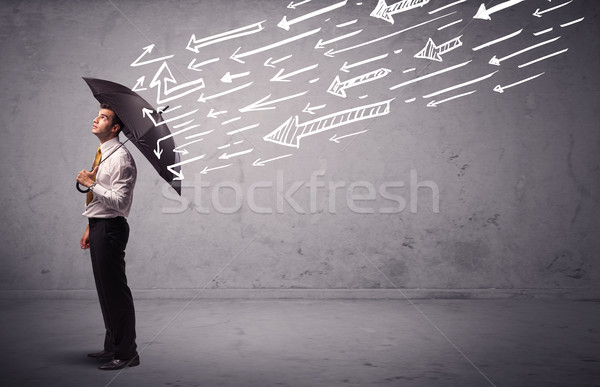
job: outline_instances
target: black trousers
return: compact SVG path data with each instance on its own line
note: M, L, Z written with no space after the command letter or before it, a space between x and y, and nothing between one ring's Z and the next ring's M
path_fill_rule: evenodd
M129 235L129 226L125 218L121 217L114 218L89 218L90 252L94 277L106 331L104 345L104 350L114 352L116 359L129 359L136 355L135 313L132 295L127 283L125 268L125 250Z

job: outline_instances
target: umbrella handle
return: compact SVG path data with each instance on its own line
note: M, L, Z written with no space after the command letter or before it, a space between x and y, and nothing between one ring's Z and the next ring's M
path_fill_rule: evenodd
M76 188L79 192L84 193L86 193L90 191L90 189L86 187L86 189L85 190L81 188L79 182L76 182Z

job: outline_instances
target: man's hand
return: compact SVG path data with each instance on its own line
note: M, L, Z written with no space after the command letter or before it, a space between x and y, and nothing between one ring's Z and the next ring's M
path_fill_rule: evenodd
M76 179L79 184L89 187L94 181L95 177L98 168L97 166L90 172L89 172L85 170L80 171Z
M81 249L87 249L90 247L89 236L89 225L88 225L80 241L80 245Z

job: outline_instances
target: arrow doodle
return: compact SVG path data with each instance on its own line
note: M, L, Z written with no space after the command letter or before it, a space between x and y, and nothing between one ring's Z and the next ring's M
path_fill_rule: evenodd
M298 116L292 116L275 130L264 137L264 140L291 147L299 148L300 142L302 138L345 125L359 121L388 114L390 111L390 103L393 99L389 100L345 110L318 118L301 124L298 121Z
M334 80L330 86L327 91L332 94L344 98L346 98L345 90L352 87L358 86L365 83L371 82L384 77L388 75L392 71L385 68L381 68L353 78L352 78L341 83L339 76L336 76Z
M364 133L370 130L367 129L362 131L361 131L345 135L341 136L334 135L328 140L333 142L340 143L341 139L357 135Z
M311 107L309 102L306 107L302 110L304 112L312 115L317 114L313 111L318 110L319 110L327 106L324 104L317 106Z
M394 90L401 87L426 79L430 77L436 76L443 73L454 70L461 67L465 66L473 60L469 60L469 61L464 62L432 73L424 75L425 76L418 77L411 80L400 83L389 88L390 90Z
M285 69L282 68L274 77L269 80L272 82L290 82L289 78L296 75L304 72L309 71L319 66L317 65L319 64L313 64L315 65L308 66L293 72L292 72L282 75L285 70Z
M486 8L485 4L481 4L477 12L473 17L474 19L491 20L491 14L492 14L522 2L526 0L510 0L496 5L488 9Z
M571 0L562 4L546 9L542 11L540 11L539 7L533 14L533 16L540 17L544 14L555 10L567 5L573 1Z
M246 112L264 110L269 110L277 108L273 106L267 106L276 103L301 96L307 93L308 91L303 92L273 100L267 100L272 96L270 94L263 98L243 108L238 109L241 112Z
M398 2L388 6L384 0L379 0L375 8L371 13L370 16L382 19L391 23L394 24L394 20L392 15L410 10L415 8L422 7L428 3L429 3L429 0L402 0Z
M287 44L294 41L299 40L319 32L322 28L317 28L297 35L281 41L249 51L242 53L237 54L241 47L236 50L229 58L240 63L246 63L240 59L265 51Z
M250 71L248 71L241 73L236 74L232 74L228 71L220 80L225 83L232 83L233 80L239 78L247 76L250 74Z
M163 104L194 92L205 87L204 82L202 78L175 86L169 87L169 83L177 84L177 82L173 76L166 62L163 62L150 83L150 88L157 87L157 98L156 100L158 104ZM161 98L162 95L167 96L184 88L189 88L189 89L173 96L166 98ZM164 70L167 74L161 79L159 79ZM190 88L191 86L195 87Z
M192 34L189 42L186 48L192 52L199 53L199 48L218 43L227 40L234 39L239 37L257 33L263 30L262 24L267 20L263 20L263 21L246 26L219 34L211 36L197 40L194 34Z
M546 72L543 72L538 74L522 80L513 83L505 86L498 85L494 87L493 91L500 93L502 93L507 89L518 85L536 78L544 74Z
M437 101L433 100L429 102L426 106L429 107L436 107L440 104L459 98L466 96L467 96L476 92L476 90L475 90L457 95L441 100Z
M247 83L231 89L206 97L202 93L198 100L196 101L200 102L204 102L203 103L216 98L229 94L236 92L245 88L251 85L252 85L253 81Z
M195 63L196 59L195 58L188 64L187 68L191 70L197 71L201 71L203 70L199 68L207 64L216 62L220 60L220 58L214 58L197 64Z
M266 160L261 160L261 158L259 158L254 161L252 165L255 166L263 166L267 163L284 158L291 156L293 155L291 154L288 154L284 155L276 157Z
M219 7L204 6L207 16L224 30L210 30L211 23L201 25L207 35L187 34L177 45L179 52L159 53L154 43L135 51L129 67L141 72L135 75L132 90L156 97L157 111L140 107L143 119L155 126L168 125L171 132L158 135L153 151L157 158L176 157L167 168L176 180L183 180L182 166L207 158L214 160L196 164L197 172L204 175L239 164L240 168L250 163L259 168L295 155L295 149L313 144L330 149L375 135L386 135L381 129L390 125L393 96L398 98L403 112L428 113L456 115L466 102L501 94L518 85L537 86L542 81L543 69L525 75L516 73L524 67L546 63L570 49L557 46L569 32L581 34L583 39L577 49L579 53L594 40L585 38L586 28L564 28L594 17L581 7L568 7L574 0L539 0L535 6L523 4L526 0L446 0L313 1L309 0L289 0L250 11L235 6ZM222 107L206 102L225 96ZM260 157L257 139L268 143ZM173 77L174 62L184 70ZM210 83L197 72L211 72ZM252 24L245 16L263 20ZM222 20L245 20L235 25ZM411 42L424 42L416 50ZM215 63L228 58L235 62ZM474 52L487 48L488 54ZM265 17L255 16L265 11Z
M288 21L285 15L282 20L278 23L278 27L282 28L289 31L291 25L296 24L303 21L320 15L334 10L341 7L346 6L347 0L343 1L339 2L332 5L312 12L296 18L289 20Z
M462 42L460 41L461 35L442 44L438 46L436 46L432 39L429 37L427 44L421 51L414 55L415 58L421 58L433 60L437 61L442 62L442 55L459 47L462 46Z
M354 31L347 34L336 37L329 40L324 41L323 39L319 39L317 43L314 48L317 49L325 48L325 46L339 41L356 35L361 33L364 29L360 29L355 31Z
M304 0L297 3L294 3L293 1L286 7L290 9L295 9L299 6L309 2L312 0Z
M524 29L519 30L504 36L491 41L480 45L471 49L474 51L476 51L481 49L498 43L516 36L520 34L523 30Z
M177 163L167 166L167 169L175 176L172 180L183 180L184 178L183 172L175 170L175 168L180 167L187 164L201 159L205 157L206 156L204 153L203 155L197 156L193 158Z
M559 39L560 37L559 35L558 37L544 41L515 52L511 54L505 56L501 58L498 58L495 56L490 59L489 64L493 64L494 65L499 66L501 62L507 59L509 59L513 57L536 48L553 42Z
M140 91L147 90L147 88L143 87L144 79L145 81L145 76L141 76L137 81L133 88L132 87L132 91L136 91L136 92Z
M344 63L340 69L341 71L348 72L352 68L368 63L378 60L386 58L389 54L387 53L385 54L370 58L357 62L350 64L347 63L349 62L344 62Z
M346 48L335 50L330 50L323 54L332 58L336 54L352 50L384 40L398 35L408 31L425 25L446 17L456 13L456 11L434 18L412 26L403 29L371 40L352 46Z
M150 45L144 48L144 52L133 62L129 65L132 67L140 66L148 64L165 60L174 57L174 55L165 56L141 62L140 60L145 56L151 53L154 47L155 47L155 43Z
M233 164L225 164L227 165L216 166L218 167L208 168L207 166L199 173L203 174L206 174L211 171L220 169L228 167L232 165Z
M220 157L219 155L218 159L222 159L227 160L231 158L246 154L251 152L255 149L254 148L250 148L250 149L245 150L230 154L227 154L225 151Z

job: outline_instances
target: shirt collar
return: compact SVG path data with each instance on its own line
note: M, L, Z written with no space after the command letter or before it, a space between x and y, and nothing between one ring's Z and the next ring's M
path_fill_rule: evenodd
M114 147L120 144L118 136L117 136L101 144L100 148L103 155L108 155L107 151L108 152Z

